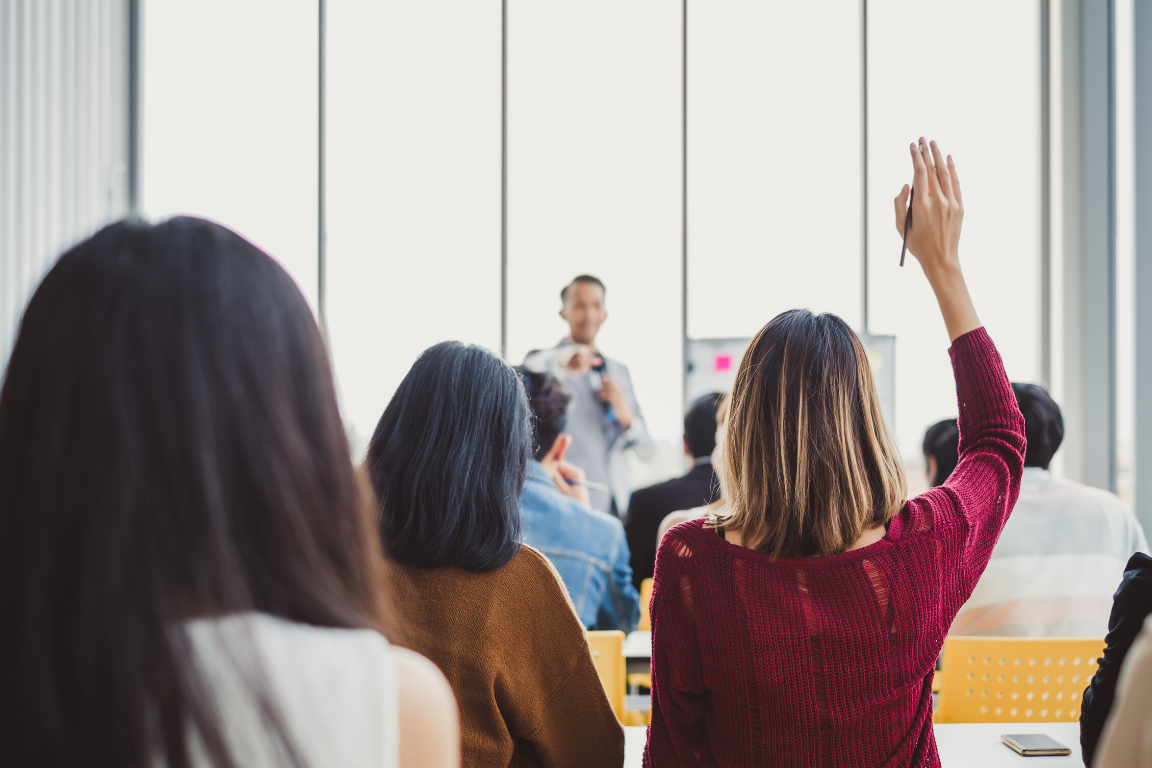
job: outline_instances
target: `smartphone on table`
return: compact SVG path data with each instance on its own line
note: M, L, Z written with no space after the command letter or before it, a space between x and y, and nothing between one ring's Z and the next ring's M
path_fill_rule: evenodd
M1062 743L1044 734L1006 734L1001 736L1001 740L1008 746L1021 755L1026 756L1066 756L1071 754L1071 749Z

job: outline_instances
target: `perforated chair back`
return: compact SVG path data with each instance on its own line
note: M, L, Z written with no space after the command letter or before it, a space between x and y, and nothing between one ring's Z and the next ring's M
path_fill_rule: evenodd
M593 661L613 711L617 718L623 722L625 707L626 679L626 663L623 655L624 633L618 630L609 631L591 631L587 633Z
M938 723L1014 722L1031 723L1056 722L1075 722L1079 718L1082 693L1093 676L1104 647L1104 639L1078 638L947 637L943 649L939 706L933 718Z
M653 588L653 578L647 578L642 581L640 591L640 618L637 627L637 631L651 631L650 606Z

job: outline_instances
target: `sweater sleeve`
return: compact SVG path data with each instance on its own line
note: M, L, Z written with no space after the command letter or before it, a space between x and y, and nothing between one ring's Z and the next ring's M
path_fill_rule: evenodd
M593 663L585 631L572 606L558 574L544 556L524 546L532 583L523 585L525 594L532 592L533 596L515 608L532 629L510 647L514 652L512 675L515 681L504 694L502 707L513 735L532 743L543 765L549 768L579 768L583 766L621 766L624 758L624 732L612 709Z
M957 389L959 434L959 460L957 466L943 486L943 491L929 492L933 515L958 516L966 530L959 564L959 607L970 595L987 564L993 549L1019 495L1026 443L1024 423L995 345L982 327L957 338L950 349ZM952 503L935 503L948 498ZM950 521L938 520L941 527Z
M705 721L705 692L693 612L691 578L683 569L685 561L692 557L691 548L672 531L666 534L657 551L651 608L652 640L651 672L652 676L651 702L652 712L643 766L697 766L710 764Z

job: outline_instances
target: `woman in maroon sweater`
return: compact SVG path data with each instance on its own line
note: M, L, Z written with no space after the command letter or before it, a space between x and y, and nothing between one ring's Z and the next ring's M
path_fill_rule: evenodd
M950 338L959 405L960 461L947 483L907 502L903 468L883 420L863 348L848 326L835 316L793 311L774 318L753 340L738 369L720 467L730 496L721 518L680 524L665 536L658 551L652 605L652 718L644 762L650 766L939 766L931 719L933 669L951 622L977 582L1017 497L1025 448L1024 425L996 349L977 318L961 272L957 250L963 211L955 167L922 139L912 147L915 187L913 223L907 242L935 292ZM910 191L906 185L896 200L897 224L902 231Z

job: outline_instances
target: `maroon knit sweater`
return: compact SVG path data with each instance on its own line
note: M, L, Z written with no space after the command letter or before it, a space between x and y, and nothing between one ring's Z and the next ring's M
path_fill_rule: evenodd
M773 558L729 543L698 519L675 527L664 538L658 550L652 604L652 718L644 760L645 766L860 766L940 766L932 728L932 676L948 627L978 581L1017 498L1025 450L1024 424L995 346L982 328L956 339L951 349L959 402L960 462L946 483L909 501L891 522L885 539L860 549L824 558Z

